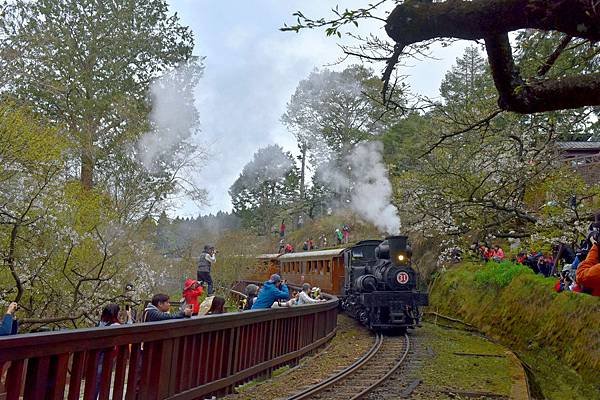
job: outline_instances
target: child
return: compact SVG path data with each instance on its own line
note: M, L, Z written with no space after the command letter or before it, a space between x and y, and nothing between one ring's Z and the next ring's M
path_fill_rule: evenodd
M203 294L203 289L199 282L195 280L188 278L185 282L183 291L182 295L185 301L185 305L192 305L192 315L194 316L198 315L199 309L199 303L198 298Z

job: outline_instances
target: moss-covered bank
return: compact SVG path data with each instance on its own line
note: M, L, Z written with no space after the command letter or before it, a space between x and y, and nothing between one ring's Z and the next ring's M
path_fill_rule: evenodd
M564 395L572 395L574 390L584 398L600 398L600 297L571 293L556 293L553 288L555 280L535 275L526 267L509 263L489 263L485 265L465 263L452 267L438 276L431 287L430 300L433 311L457 317L478 327L486 334L497 339L517 352L534 370L546 397L551 398L560 398Z

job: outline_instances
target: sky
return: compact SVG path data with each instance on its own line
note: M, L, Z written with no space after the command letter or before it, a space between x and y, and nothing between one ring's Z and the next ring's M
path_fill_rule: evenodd
M326 36L323 30L303 30L299 33L278 31L284 23L293 24L296 19L291 15L299 9L307 16L331 16L330 10L338 3L324 0L230 0L226 1L208 0L170 0L171 9L179 14L182 23L191 27L195 38L194 54L205 57L205 69L195 94L201 123L198 141L209 155L203 167L193 179L208 191L209 205L200 208L190 201L181 198L175 202L171 214L186 217L232 210L228 190L258 149L275 143L297 155L297 148L293 137L279 121L286 109L286 105L300 81L304 79L316 68L327 68L339 70L360 60L352 59L341 65L332 65L344 55L338 46L339 40ZM435 61L430 59L402 68L401 73L408 74L408 81L415 92L433 97L437 96L441 80L464 49L465 43L459 42L445 48L439 47L434 48ZM382 22L361 22L353 32L362 34L373 33L386 37ZM367 2L345 0L342 5L348 8L364 6ZM382 66L376 65L374 69L379 74Z

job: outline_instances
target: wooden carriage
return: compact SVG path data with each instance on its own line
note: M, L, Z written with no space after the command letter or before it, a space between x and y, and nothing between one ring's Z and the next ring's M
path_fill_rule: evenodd
M344 265L343 256L344 248L335 249L322 250L284 254L278 257L279 271L283 279L287 279L288 282L299 286L306 282L310 283L312 287L317 286L324 292L338 295L342 293L344 286Z

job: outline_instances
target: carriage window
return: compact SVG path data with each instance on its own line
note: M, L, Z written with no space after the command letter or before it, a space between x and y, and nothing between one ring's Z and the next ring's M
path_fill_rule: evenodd
M331 273L331 260L327 260L326 265L326 273L329 274Z

